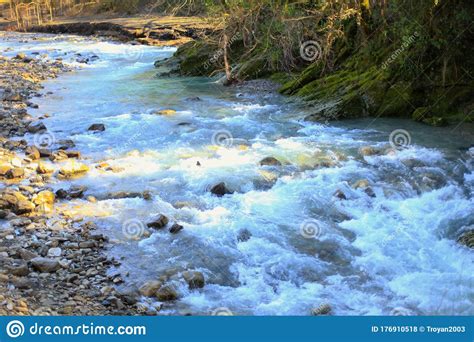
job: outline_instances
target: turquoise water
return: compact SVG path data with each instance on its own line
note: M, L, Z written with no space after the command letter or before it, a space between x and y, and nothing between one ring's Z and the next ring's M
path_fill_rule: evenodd
M328 302L336 315L378 315L385 314L474 315L473 252L455 242L456 238L474 224L473 175L473 127L468 125L434 128L405 120L369 119L321 124L302 121L312 109L277 95L246 88L224 88L212 79L157 77L153 62L171 55L175 49L125 45L71 36L54 37L50 36L14 35L0 38L0 49L7 55L47 53L49 58L60 57L77 70L46 82L42 97L33 99L39 106L34 115L51 114L45 121L53 142L70 137L87 158L84 162L91 165L91 172L71 183L88 187L87 195L98 197L96 204L80 199L74 204L85 209L111 239L109 253L122 259L119 269L125 281L124 288L138 286L167 272L191 269L203 271L207 284L203 289L189 290L178 276L170 280L180 293L179 301L164 304L162 312L168 314L210 314L223 308L235 314L278 315L308 315L311 308ZM185 227L177 236L158 230L138 241L130 239L130 231L141 231L157 214L164 214ZM151 192L152 198L103 199L116 191ZM220 198L210 195L209 188L222 181L235 193ZM380 148L383 154L364 157L357 151L364 146ZM283 166L260 166L258 161L269 156L279 159ZM104 123L107 129L99 134L86 130L93 123ZM102 161L116 168L114 172L105 172L94 167ZM367 180L373 193L353 186L360 180ZM398 137L407 146L398 149L389 144ZM168 116L155 114L162 109L174 109L176 114ZM77 58L98 56L88 64L77 63ZM333 194L340 189L347 200L340 200ZM142 298L145 305L155 305L151 299ZM58 189L66 185L58 181L52 185Z

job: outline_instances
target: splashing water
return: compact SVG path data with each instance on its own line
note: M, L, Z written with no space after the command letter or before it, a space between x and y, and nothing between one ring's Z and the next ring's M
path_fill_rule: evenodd
M44 122L56 140L72 138L91 164L107 163L115 172L108 172L92 167L90 174L72 183L88 186L88 194L99 198L96 203L77 200L113 240L109 253L123 259L118 271L127 275L125 286L139 286L145 281L184 269L199 270L206 276L206 287L192 291L171 276L180 294L180 300L164 305L163 312L171 314L224 312L234 314L279 315L306 315L324 303L331 304L333 315L372 315L406 313L429 315L474 315L473 251L456 243L456 238L474 224L474 190L472 126L434 128L403 120L356 120L324 125L301 121L309 109L274 94L258 93L242 88L225 88L206 78L157 77L153 62L171 55L174 49L124 45L72 36L16 35L2 36L0 47L5 55L24 52L36 58L60 58L80 69L45 83L44 96L33 101L40 105L33 115L51 114ZM126 232L139 235L159 213L184 226L184 230L174 236L166 230L155 231L147 238L127 239L122 228L126 221ZM118 192L151 192L152 200L137 197L112 199L107 194ZM223 181L233 194L220 197L213 196L208 189ZM282 162L280 166L259 166L259 160L272 156ZM99 133L86 131L92 123L105 123L106 131ZM363 156L358 150L369 145L376 152ZM397 144L390 144L390 135L398 128ZM171 115L156 115L159 110L172 109ZM57 182L56 188L66 186Z

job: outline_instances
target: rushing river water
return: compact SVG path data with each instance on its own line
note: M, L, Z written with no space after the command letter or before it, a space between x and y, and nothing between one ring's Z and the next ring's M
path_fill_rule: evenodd
M76 210L91 216L111 238L110 252L123 262L116 271L123 273L124 287L138 286L171 270L193 269L204 273L207 285L201 290L189 290L179 278L173 280L181 295L179 301L164 306L162 312L172 314L209 314L218 310L235 314L278 315L307 315L313 307L329 302L335 315L425 314L474 315L474 268L472 251L456 243L457 236L474 224L474 187L473 158L474 128L467 125L433 128L406 120L377 119L337 122L326 125L301 121L311 110L277 95L244 88L225 88L206 78L157 77L153 62L171 55L175 49L125 45L71 36L9 35L0 38L1 54L13 56L20 51L36 58L60 58L79 69L46 82L42 97L33 99L40 109L29 111L34 115L51 114L44 121L55 141L71 138L87 158L92 170L85 176L70 183L88 186L87 194L99 198L96 203L76 199ZM164 229L138 241L128 239L123 230L141 228L160 213L183 225L185 229L175 236ZM411 136L411 143L403 149L390 148L389 136L396 128ZM151 192L152 200L140 198L102 199L116 191ZM235 193L220 198L212 195L208 189L222 181ZM357 151L366 145L384 150L380 155L363 156ZM282 166L259 166L259 161L269 155L283 162ZM93 123L105 123L105 132L95 133L86 130ZM106 172L93 166L103 161L114 167L115 172ZM175 115L155 115L161 109L175 109ZM368 181L370 189L353 186L358 180ZM342 200L334 195L339 189L348 199ZM57 181L55 189L70 185ZM89 64L78 63L82 58L90 58Z

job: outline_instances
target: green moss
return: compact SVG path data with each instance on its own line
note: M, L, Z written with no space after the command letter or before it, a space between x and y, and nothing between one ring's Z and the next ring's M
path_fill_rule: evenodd
M270 72L267 67L267 61L263 58L254 58L248 60L241 64L238 70L236 77L239 80L243 80L254 79L262 77L269 74Z
M217 47L213 47L203 41L196 41L184 45L178 49L176 56L179 60L180 73L183 75L199 76L204 75L209 75L217 69L217 65L213 59L213 54Z
M471 109L471 111L466 110L466 112L459 112L451 114L446 116L446 120L451 123L465 122L468 123L474 123L474 110Z
M401 81L401 82L396 83L389 88L385 94L383 101L378 111L377 115L386 116L396 116L401 117L410 115L413 110L412 98L413 90L410 82L405 82Z
M292 76L287 73L283 72L277 72L270 75L269 79L280 84L284 84L290 81L291 77Z
M433 126L438 127L447 126L448 124L448 122L446 118L435 116L431 116L433 117L426 118L421 121L424 123Z
M309 66L300 74L295 78L286 82L279 90L280 93L290 95L295 93L299 89L314 80L320 77L322 73L323 63L318 61L314 63Z
M427 117L431 116L431 114L429 108L430 107L417 107L412 114L412 119L415 121L421 122L422 121Z

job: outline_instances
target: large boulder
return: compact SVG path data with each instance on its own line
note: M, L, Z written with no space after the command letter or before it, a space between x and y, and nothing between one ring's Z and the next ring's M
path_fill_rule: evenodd
M139 293L144 296L147 297L151 297L155 295L158 290L162 287L162 283L160 281L152 280L153 281L149 281L142 285L139 289Z
M178 294L174 287L170 285L164 285L166 286L162 286L155 294L155 297L160 301L172 301L177 299L178 298Z
M21 215L26 214L31 212L35 209L35 205L28 200L28 198L18 191L7 190L0 195L0 209L8 209L13 210L14 214Z

